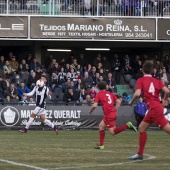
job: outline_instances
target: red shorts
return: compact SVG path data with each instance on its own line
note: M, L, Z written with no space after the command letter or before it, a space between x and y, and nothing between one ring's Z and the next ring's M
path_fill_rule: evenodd
M111 128L116 126L116 121L115 123L116 117L117 117L115 113L114 114L113 113L111 117L109 116L104 117L103 120L107 128Z
M165 117L163 113L163 108L162 106L158 106L160 107L151 108L146 115L143 120L144 122L152 124L156 124L158 127L163 128L169 123L167 119Z

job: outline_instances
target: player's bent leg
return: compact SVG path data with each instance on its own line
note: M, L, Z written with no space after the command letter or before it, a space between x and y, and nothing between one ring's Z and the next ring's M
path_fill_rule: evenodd
M46 119L45 114L41 114L40 117L43 122L47 125L54 129L55 132L58 136L58 127L53 124L50 120Z
M138 160L136 159L141 160L143 159L143 155L145 146L147 139L147 135L146 131L150 125L150 123L147 123L145 122L143 120L139 126L139 130L138 128L139 132L139 149L137 153L138 154L133 155L128 158L131 160Z
M36 116L35 112L34 114L33 112L30 117L28 122L27 123L25 128L24 129L20 129L19 132L22 133L27 133L27 131L32 123L33 123L34 119Z
M99 125L99 131L100 131L104 130L106 126L103 120L102 120Z
M170 134L170 124L168 122L167 125L165 125L163 129L166 133Z
M145 123L147 122L142 121L139 126L138 131L140 132L144 132L148 129L151 124L149 123Z
M98 145L94 148L97 149L103 150L104 148L104 144L105 132L105 128L106 126L103 120L102 120L99 125L99 136L100 142L101 143L97 144Z
M130 122L128 122L127 125L129 128L130 129L136 132L137 132L137 128Z

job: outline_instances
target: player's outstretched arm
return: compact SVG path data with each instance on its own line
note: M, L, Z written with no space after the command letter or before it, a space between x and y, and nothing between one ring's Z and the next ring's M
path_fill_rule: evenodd
M36 89L36 85L31 92L27 93L23 93L23 95L27 96L31 96L35 93Z
M132 106L132 105L137 98L141 95L141 89L136 89L136 90L130 102L129 103L130 106Z
M51 95L52 93L47 86L47 90L46 95L47 95L49 99L51 99Z
M88 112L91 114L97 106L98 104L96 101L91 107L90 111Z
M121 101L119 99L115 101L116 105L115 108L116 112L119 108L121 104Z
M170 92L169 93L169 89L165 86L161 89L164 91L164 96L162 101L162 105L165 106L169 105L168 104L167 100Z

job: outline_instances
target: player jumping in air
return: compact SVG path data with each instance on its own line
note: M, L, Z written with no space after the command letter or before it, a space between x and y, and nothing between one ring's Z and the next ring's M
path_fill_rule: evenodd
M104 117L100 124L99 125L99 130L100 142L96 149L104 149L105 127L106 128L107 126L107 128L112 135L115 135L127 129L131 129L137 132L136 126L135 128L131 122L129 122L122 126L116 127L116 125L115 121L117 116L116 115L116 111L119 109L121 102L114 94L105 90L107 85L106 82L102 81L100 81L97 85L97 86L99 90L95 98L95 101L91 108L89 112L91 114L93 111L97 106L99 102L102 106L102 108L104 113ZM114 103L116 103L116 105L114 108Z
M143 120L140 124L138 129L139 133L139 148L138 153L129 157L130 160L137 160L135 159L141 160L143 159L143 155L146 141L147 141L147 135L146 131L149 127L151 124L155 124L166 132L170 134L170 126L167 119L164 117L163 110L163 106L167 106L167 100L169 92L168 88L159 80L155 78L152 77L151 74L153 71L154 65L152 61L147 60L143 65L143 67L144 77L140 78L137 80L136 89L131 101L130 100L129 105L132 105L136 98L140 96L142 93L145 103L146 103L148 108L148 112L145 116ZM159 99L159 95L161 90L165 91L164 92L164 97L161 104Z
M34 111L32 113L30 117L28 122L27 123L25 128L18 131L22 133L27 133L27 131L32 123L33 123L34 119L37 115L39 115L41 119L44 123L52 128L53 128L57 135L58 135L58 127L53 124L50 120L47 120L45 116L46 112L45 107L46 109L45 99L46 101L47 96L50 96L49 88L48 87L44 85L44 86L41 87L35 86L33 90L29 93L23 93L23 95L28 96L32 96L35 92L36 96L36 107ZM46 84L47 80L46 76L42 75L40 80L44 82L44 84Z

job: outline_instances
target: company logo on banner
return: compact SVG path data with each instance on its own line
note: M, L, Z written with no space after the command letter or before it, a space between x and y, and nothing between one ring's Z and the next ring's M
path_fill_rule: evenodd
M27 38L28 36L28 17L22 16L18 17L14 16L10 16L6 17L1 16L0 19L0 37L9 38Z
M74 110L47 110L46 114L46 118L50 120L56 125L63 126L63 125L66 126L74 126L78 127L80 126L82 122L80 120L81 114L81 110L76 110L76 109ZM27 123L30 116L32 112L31 110L21 110L21 120L22 118L20 125L26 125L26 123ZM32 124L32 125L36 126L41 125L41 120L39 119L35 119Z
M20 118L20 117L19 113L17 109L11 106L6 106L8 107L4 107L0 112L0 120L3 125L8 126L13 126L18 123L18 122Z
M50 39L54 38L65 39L67 38L72 39L119 39L123 40L130 39L136 40L137 39L141 39L147 40L145 39L150 39L154 40L156 37L156 20L154 19L142 18L138 19L134 18L58 18L50 17L52 18L46 17L31 17L31 38L45 38Z

